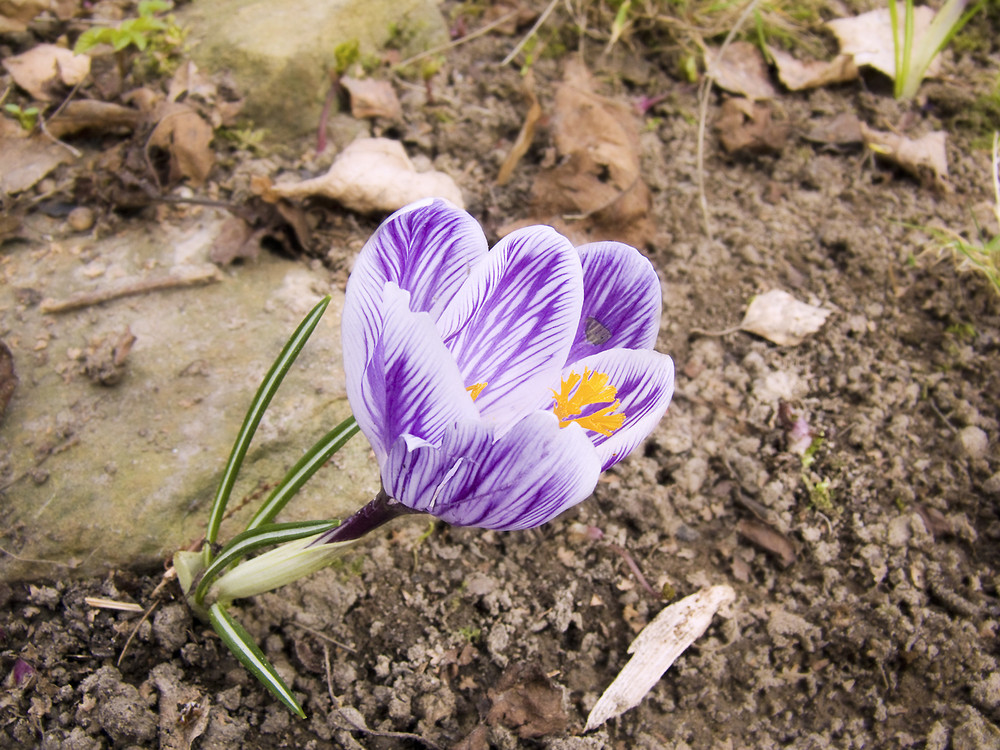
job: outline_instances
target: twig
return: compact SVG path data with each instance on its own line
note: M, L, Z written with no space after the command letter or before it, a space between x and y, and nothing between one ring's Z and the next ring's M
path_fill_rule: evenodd
M76 566L68 563L57 561L24 557L16 554L0 546L0 553L7 555L20 562L23 562L35 564L46 564L69 568L71 569Z
M152 279L139 279L131 278L123 279L102 290L76 293L64 300L47 299L42 301L40 308L43 313L61 313L95 305L120 298L158 291L202 285L219 281L222 277L215 265L176 267L171 273L164 277Z
M557 4L559 0L552 0L526 35L522 39L500 64L502 66L509 64L520 52L531 38L545 22Z
M321 632L293 620L290 624L303 630L321 639L339 647L353 654L358 654L357 650L328 636Z
M711 66L706 66L706 73L699 96L699 120L697 137L696 164L699 199L706 237L711 241L712 237L711 219L705 189L704 154L704 146L708 101L714 78ZM729 32L723 43L715 60L721 60L727 48L743 25L750 14L756 7L758 0L751 0Z
M139 620L134 626L116 662L116 666L120 666L126 654L142 623L146 621L160 603L161 599L156 599L145 611Z
M743 330L740 326L734 326L729 328L717 331L711 331L699 328L693 328L689 330L689 334L693 334L710 337L720 337Z
M609 547L615 552L622 557L639 583L645 590L656 598L660 598L659 594L652 588L638 566L632 555L623 547L615 543L609 543Z
M393 66L394 69L402 68L417 61L436 54L455 48L484 35L516 16L517 11L513 10L504 15L483 27L460 38L445 44L430 49L406 59Z

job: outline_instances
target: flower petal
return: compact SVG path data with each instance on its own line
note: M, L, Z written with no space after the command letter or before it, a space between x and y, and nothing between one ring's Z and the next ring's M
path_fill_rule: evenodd
M444 342L457 361L467 386L487 383L475 402L483 418L495 424L508 425L541 405L548 386L562 369L577 327L583 300L582 273L579 257L569 241L550 227L536 226L516 231L505 238L477 265L469 279L437 320Z
M620 404L616 412L625 414L624 424L609 436L593 432L588 433L600 457L603 471L623 459L651 433L669 406L674 386L674 367L670 356L646 349L616 349L587 357L567 367L563 374L564 379L571 371L581 375L585 368L608 375L608 384L615 386Z
M636 349L651 349L655 343L659 330L662 305L662 295L659 281L651 262L630 245L616 242L597 242L578 247L583 267L584 293L583 310L574 342L567 361L571 363L586 356L615 348Z
M363 248L352 271L347 288L343 317L345 364L349 379L358 377L371 358L374 341L370 332L380 329L382 290L386 283L393 282L410 293L411 310L430 313L435 319L468 276L470 269L489 249L480 225L469 214L441 198L413 203L394 213L382 223Z
M493 443L490 429L478 422L461 423L448 431L440 448L399 440L393 446L383 472L383 482L388 493L410 508L431 513L451 524L503 530L525 529L541 525L589 496L595 487L600 471L600 462L585 432L576 425L560 430L556 417L549 412L534 412Z
M391 282L386 285L381 306L383 317L380 330L375 332L372 356L357 382L348 381L348 397L359 425L371 444L381 466L394 442L404 433L436 445L441 439L446 428L459 420L478 418L478 412L465 388L457 367L442 342L429 314L412 312L409 308L409 294Z

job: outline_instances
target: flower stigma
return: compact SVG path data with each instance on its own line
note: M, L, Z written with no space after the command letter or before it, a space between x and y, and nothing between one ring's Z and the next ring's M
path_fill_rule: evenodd
M470 394L470 396L474 402L489 383L485 382L476 383L472 385L466 387L466 389Z
M574 421L587 430L609 436L623 425L626 417L625 413L613 413L621 403L616 397L616 387L607 383L609 375L584 368L583 377L572 371L567 378L562 381L560 392L552 391L556 404L551 408L560 421L560 427L565 427ZM590 405L608 403L611 405L583 414Z

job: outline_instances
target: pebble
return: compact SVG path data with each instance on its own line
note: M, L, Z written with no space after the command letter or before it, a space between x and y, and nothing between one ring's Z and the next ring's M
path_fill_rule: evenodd
M985 458L988 452L989 442L986 432L977 426L971 425L962 429L958 435L959 443L961 450L968 458L976 460Z
M90 230L93 226L95 222L95 215L93 210L87 207L79 206L70 211L67 217L67 222L71 229L77 232L82 232Z

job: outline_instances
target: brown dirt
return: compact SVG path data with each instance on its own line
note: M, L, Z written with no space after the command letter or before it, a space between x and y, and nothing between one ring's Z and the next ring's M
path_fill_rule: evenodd
M147 603L159 572L122 569L102 580L0 584L2 667L7 676L0 698L0 747L388 748L392 747L545 748L1000 748L1000 673L997 662L1000 615L1000 454L997 440L1000 381L1000 301L981 277L959 275L953 263L907 263L929 245L926 236L907 225L941 224L965 232L991 199L981 135L957 129L948 136L952 192L938 192L863 154L860 148L825 149L797 137L818 116L847 110L880 127L907 121L909 135L954 125L954 112L932 97L919 109L895 103L878 80L779 98L793 135L778 154L731 159L710 135L705 173L716 238L705 239L698 212L695 161L697 93L673 78L637 38L633 53L586 57L607 96L625 102L641 94L668 94L648 115L641 138L642 174L651 188L653 237L647 249L664 282L665 314L658 348L676 358L678 390L670 412L642 450L603 477L593 498L542 529L504 534L437 525L425 539L426 520L413 519L374 537L346 563L279 592L244 602L238 614L301 699L310 718L296 721L245 673L205 625L193 619L174 588L148 619L86 607L88 594ZM496 67L517 38L488 36L453 51L429 90L406 88L404 126L388 132L456 178L490 235L530 216L530 190L550 143L542 131L508 187L491 184L526 111L517 69ZM657 591L669 584L679 597L718 582L734 586L738 600L676 663L640 706L588 736L581 735L588 710L624 664L630 639L665 603L639 586L614 544L626 549ZM775 287L834 311L821 330L797 347L781 348L744 333L701 335L737 324L751 296ZM778 411L784 400L825 438L810 468L789 450ZM787 566L736 530L749 520L765 523L791 543L796 560ZM358 249L376 221L337 215L324 228L337 247ZM534 70L540 101L548 107L561 73L560 60L540 60ZM959 60L971 70L998 69L1000 46L986 56ZM345 248L326 257L340 284L350 255ZM806 486L829 481L828 501ZM35 669L18 681L18 659ZM722 98L716 93L708 117L715 119ZM585 526L604 531L595 542Z

